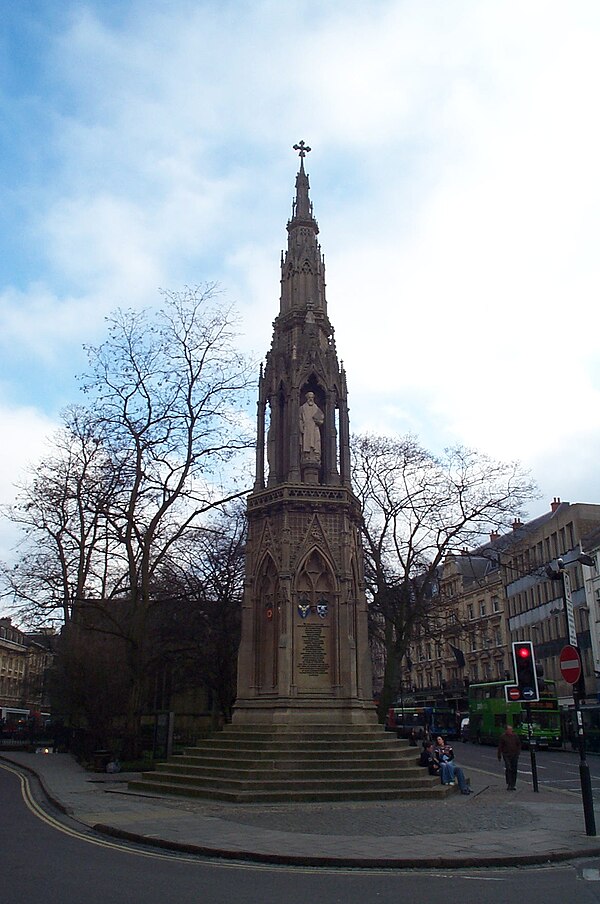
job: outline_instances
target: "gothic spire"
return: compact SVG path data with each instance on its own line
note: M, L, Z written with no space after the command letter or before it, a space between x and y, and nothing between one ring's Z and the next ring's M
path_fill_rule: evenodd
M293 146L293 149L299 151L300 161L300 169L296 178L296 198L293 204L292 215L292 219L288 224L288 231L295 226L302 224L310 226L314 229L315 235L318 234L318 227L313 215L313 205L309 198L309 180L304 168L304 157L312 150L303 140Z
M287 222L288 247L281 265L282 276L281 283L282 287L280 313L284 314L295 310L306 311L310 308L326 314L324 264L317 238L319 228L313 214L313 206L309 196L309 180L304 168L304 158L311 149L303 140L293 146L300 156L300 168L296 177L296 195L292 207L292 218Z

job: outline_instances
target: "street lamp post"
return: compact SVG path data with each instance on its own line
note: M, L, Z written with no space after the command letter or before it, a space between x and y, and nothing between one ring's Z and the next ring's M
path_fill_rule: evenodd
M573 694L576 719L578 747L580 760L579 767L582 798L586 831L587 836L596 836L596 831L592 791L589 767L586 759L584 727L580 707L580 698L579 689L573 684ZM569 644L577 649L581 665L581 657L579 653L575 627L573 605L570 589L570 580L563 558L557 560L558 571L554 571L551 566L548 566L547 573L551 580L560 580L561 584L562 598L567 630L567 639ZM589 555L582 553L574 560L589 566L594 565L594 560Z

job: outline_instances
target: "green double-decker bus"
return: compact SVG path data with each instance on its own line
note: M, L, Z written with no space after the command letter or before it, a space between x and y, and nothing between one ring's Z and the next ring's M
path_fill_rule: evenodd
M474 683L469 686L468 700L469 714L469 739L475 743L483 743L496 744L507 725L511 725L523 744L528 745L530 736L538 748L562 747L561 721L554 681L544 681L544 689L540 691L540 701L528 703L531 718L528 722L526 705L521 702L507 702L504 689L515 682L497 681L499 682Z

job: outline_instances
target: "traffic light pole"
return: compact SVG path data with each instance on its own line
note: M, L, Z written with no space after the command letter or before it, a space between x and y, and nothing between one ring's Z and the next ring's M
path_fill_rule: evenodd
M596 831L592 790L589 768L586 760L584 727L580 707L579 692L573 685L573 692L579 755L580 759L579 768L582 799L586 832L587 836L596 836ZM559 570L561 581L563 604L566 623L568 628L570 614L566 583L566 571L563 565Z
M532 773L533 792L539 792L536 755L535 748L535 740L532 735L531 707L530 703L526 703L526 716L528 724L528 740L530 753Z

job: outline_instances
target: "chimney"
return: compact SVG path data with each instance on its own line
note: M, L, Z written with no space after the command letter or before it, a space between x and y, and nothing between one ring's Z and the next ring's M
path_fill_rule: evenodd
M556 512L561 503L560 497L554 497L554 498L551 504L551 508L552 514Z
M513 531L518 529L523 524L520 518L516 518L513 522L512 527Z
M497 531L494 530L489 532L489 534L490 542L494 542L499 539L500 535Z

